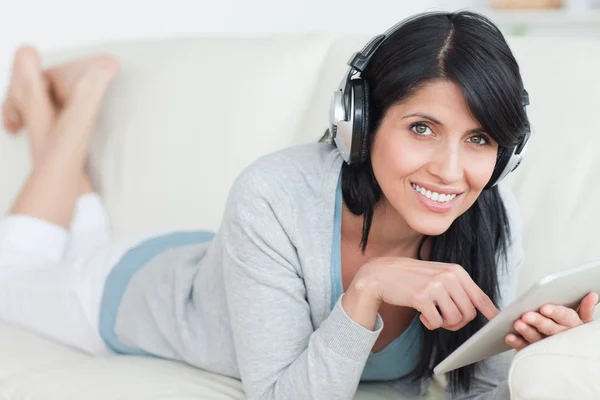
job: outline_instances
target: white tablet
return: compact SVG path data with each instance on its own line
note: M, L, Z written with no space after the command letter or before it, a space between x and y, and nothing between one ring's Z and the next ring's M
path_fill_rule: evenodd
M600 294L600 259L578 267L561 271L547 276L540 280L519 297L482 328L447 357L434 368L434 374L442 374L512 349L505 342L505 336L510 333L517 333L513 327L515 321L528 311L538 311L543 305L548 304L562 305L571 308L576 309L583 298L590 292L596 292Z

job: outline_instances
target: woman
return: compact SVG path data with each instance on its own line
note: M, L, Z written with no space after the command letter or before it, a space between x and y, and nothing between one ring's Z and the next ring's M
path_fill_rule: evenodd
M16 55L11 86L4 107L7 129L15 131L23 125L29 133L34 168L9 214L4 218L0 235L1 318L93 354L118 353L152 355L186 362L194 366L241 379L249 399L352 399L360 380L389 380L402 392L421 395L436 365L513 299L522 254L519 223L513 199L496 187L498 155L522 142L529 124L520 98L524 90L517 64L499 31L481 15L463 12L424 14L403 23L376 51L360 76L370 87L364 94L361 128L367 132L361 161L346 164L336 146L324 143L293 147L259 159L239 176L231 190L221 228L215 235L201 231L155 233L125 241L111 242L106 211L83 169L102 98L119 67L110 57L99 57L42 71L36 51L25 47ZM507 343L518 350L543 338L590 321L597 296L591 293L584 299L578 312L549 305L514 322L521 336L507 335ZM452 372L448 391L452 398L508 399L506 354Z

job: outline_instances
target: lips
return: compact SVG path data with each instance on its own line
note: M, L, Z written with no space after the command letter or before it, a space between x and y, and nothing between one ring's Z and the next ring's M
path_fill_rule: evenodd
M413 183L411 185L415 191L430 200L441 203L449 202L453 200L456 196L461 193L443 192L432 191Z
M436 213L446 213L452 209L462 194L462 192L452 191L433 192L430 190L413 183L411 186L417 198L421 204L423 206L429 211ZM437 200L435 198L437 194Z

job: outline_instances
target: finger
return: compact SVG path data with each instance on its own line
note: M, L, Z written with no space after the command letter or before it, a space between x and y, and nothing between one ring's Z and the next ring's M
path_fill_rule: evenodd
M451 299L445 288L442 288L434 293L433 294L433 300L440 310L443 321L442 327L446 328L448 326L457 325L461 323L463 319L463 317L455 303Z
M477 286L468 273L460 266L456 266L455 270L464 289L468 295L473 305L477 309L489 320L493 319L499 312L487 294L483 292L479 286Z
M523 321L519 319L514 324L514 328L522 337L524 339L529 343L534 343L540 341L546 337L540 333L536 328Z
M442 326L443 320L433 302L430 302L423 305L419 311L421 312L420 318L423 323L427 329L432 330L437 329Z
M477 314L477 311L463 287L459 284L449 289L449 294L452 300L457 307L462 316L461 327L465 325L476 318Z
M558 324L554 321L536 312L528 312L520 319L524 323L541 334L547 336L551 336L563 332L570 328ZM523 336L528 340L528 337Z
M518 351L519 351L528 346L529 342L518 336L513 334L508 334L505 338L505 342L514 349Z
M588 323L593 321L595 307L598 303L599 297L597 293L592 292L587 295L582 301L579 308L578 313L579 317L583 323Z
M419 317L419 318L424 326L429 330L433 330L435 329L429 322L427 318L424 314L421 313Z
M445 324L441 327L449 331L457 331L463 328L466 324L461 322L461 323L454 325L449 325Z
M549 305L543 305L540 310L540 314L544 316L549 319L553 320L556 324L561 325L565 327L572 328L579 326L583 324L583 322L578 313L574 310L563 306Z

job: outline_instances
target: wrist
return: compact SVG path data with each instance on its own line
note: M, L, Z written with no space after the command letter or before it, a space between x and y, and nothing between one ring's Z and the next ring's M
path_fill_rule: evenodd
M357 275L342 298L342 306L347 315L356 322L362 326L370 330L374 329L379 308L382 302L379 297L378 292L378 285L375 279L369 277Z

